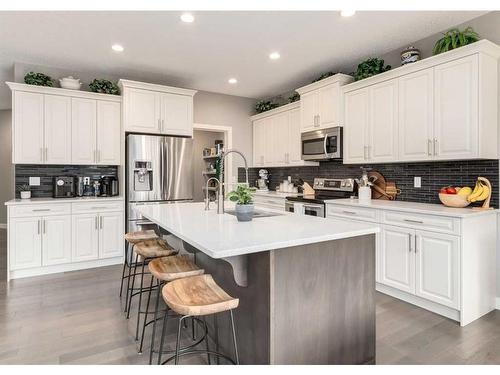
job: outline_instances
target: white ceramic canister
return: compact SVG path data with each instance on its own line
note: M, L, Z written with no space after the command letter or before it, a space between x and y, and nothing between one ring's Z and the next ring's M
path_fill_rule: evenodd
M369 186L365 186L363 187L359 187L358 192L358 197L360 201L370 201L371 199L371 189Z

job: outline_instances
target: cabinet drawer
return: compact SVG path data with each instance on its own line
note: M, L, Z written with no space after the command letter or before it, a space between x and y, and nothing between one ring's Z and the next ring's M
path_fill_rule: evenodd
M9 208L9 215L12 217L22 217L43 216L56 215L71 214L71 205L68 203L63 204L61 203L52 203L50 204L22 205L14 206Z
M285 209L285 198L277 198L271 197L257 196L258 195L254 196L254 201L255 205L262 206L273 206L276 208Z
M436 232L453 234L458 235L460 234L460 219L456 218L446 217L441 216L420 214L404 213L389 211L382 211L382 223L418 229L423 230L427 230Z
M92 213L114 211L122 211L124 208L124 201L108 201L104 202L92 202L72 203L72 214L85 213Z
M339 205L327 204L327 217L333 216L365 221L377 222L379 217L379 211L374 209L354 207L344 206Z

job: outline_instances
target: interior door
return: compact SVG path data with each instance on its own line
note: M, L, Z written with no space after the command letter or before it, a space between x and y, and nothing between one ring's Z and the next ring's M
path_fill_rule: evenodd
M71 139L71 97L52 95L45 95L44 100L44 132L45 156L46 158L45 163L50 164L67 164L71 163L71 158L72 154L71 149L72 144Z
M478 109L478 55L470 56L439 65L434 68L435 85L434 89L435 99L434 108L435 144L434 153L436 159L456 159L476 157L478 153L478 122L479 118Z
M11 270L23 269L37 267L41 266L41 217L29 217L27 218L12 218L8 227L9 233L9 244L10 248L9 253L10 256L9 261Z
M416 295L441 304L457 309L459 308L459 282L460 252L459 237L450 235L420 231L416 231Z
M425 160L433 158L433 144L434 112L433 108L434 104L434 72L432 68L429 68L410 74L399 77L399 160Z
M52 265L70 263L71 261L71 215L61 215L59 216L52 216L44 217L42 223L42 262L43 266L48 266Z
M394 226L382 225L380 235L380 253L381 257L380 262L380 283L387 285L411 294L415 294L415 256L413 251L415 230L409 229Z
M99 224L98 215L93 213L88 214L80 214L72 216L72 262L95 260L99 258Z
M161 112L160 93L154 91L132 88L127 88L124 93L125 117L125 130L130 131L146 133L160 133L161 121Z
M306 131L313 130L316 125L316 118L318 114L319 100L318 93L315 89L315 91L308 92L301 95L300 105L301 111L301 130Z
M123 238L124 226L123 227L124 220L122 212L107 212L99 214L99 259L122 256L124 253L124 242Z
M288 162L291 164L298 163L302 163L301 154L301 138L300 125L301 127L300 118L300 108L289 111L289 138L287 146L288 146Z
M168 94L161 94L162 121L161 128L163 134L174 135L192 136L193 132L193 111L192 106L193 102L193 98L190 96L174 94Z
M97 151L96 146L97 105L96 100L79 98L71 98L72 112L72 164L78 164L82 165L95 164Z
M44 98L43 94L31 93L29 92L15 91L14 96L13 119L14 117L13 136L14 143L12 162L15 164L41 164L44 160L43 150L44 146Z
M396 161L398 154L398 82L396 78L379 84L373 85L370 89L370 114L368 135L370 140L366 151L368 160L372 162Z
M121 123L121 105L117 102L105 101L99 100L97 103L97 164L110 165L120 165Z
M369 111L369 92L367 88L346 93L345 98L344 151L344 163L352 163L363 162L367 159L366 150L369 140L367 135L368 131Z

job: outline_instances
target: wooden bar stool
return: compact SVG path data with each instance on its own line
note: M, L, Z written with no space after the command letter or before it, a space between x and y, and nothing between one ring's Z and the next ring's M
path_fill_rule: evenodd
M141 314L145 312L141 311L142 298L142 294L148 291L149 288L144 288L144 281L145 267L148 262L155 258L172 256L177 254L177 251L168 245L166 241L162 239L152 239L139 242L135 244L134 249L135 257L133 274L130 273L131 268L129 268L129 278L132 277L132 284L128 291L129 298L127 314L127 319L129 318L130 314L132 299L135 295L139 295L138 310L135 339L138 340L140 317ZM141 275L140 288L134 288L136 275ZM137 271L137 266L141 266L141 272Z
M180 356L203 353L207 355L210 365L210 355L223 358L234 364L239 364L239 359L233 313L233 309L237 308L239 304L239 299L229 296L221 287L216 284L211 275L207 274L189 277L176 280L170 282L165 285L162 290L162 295L167 306L179 315L175 355L167 359L164 364L174 359L177 365ZM206 339L207 346L206 350L185 350L181 352L180 347L180 339L182 323L187 318L192 317L196 319L204 325L205 332L205 336L209 335L204 316L221 313L226 311L229 311L234 349L234 359L224 354L214 351L209 350L208 343ZM202 321L196 317L204 317ZM160 354L162 349L160 346Z
M182 256L174 256L157 258L149 262L148 267L151 274L151 280L143 325L139 353L142 353L143 344L146 326L153 323L153 327L150 351L149 363L152 363L153 352L155 352L154 347L156 328L158 317L161 285L167 282L186 277L189 277L203 274L204 270L197 267L195 263L191 260L189 256L184 255ZM153 283L156 278L157 282L156 288L158 292L154 312L154 319L148 322L147 321L148 314L153 313L153 311L150 312L149 309L152 291L154 288ZM164 319L166 320L166 316L168 313L168 309L166 310ZM161 358L161 354L159 354L159 362Z
M129 276L125 276L126 267L131 267L133 250L135 244L141 241L155 239L159 238L154 230L146 230L144 231L138 231L127 233L124 237L127 242L124 265L123 266L121 283L119 296L122 297L123 284L125 279L129 280ZM128 301L128 293L125 300ZM127 294L128 292L128 284L127 286Z

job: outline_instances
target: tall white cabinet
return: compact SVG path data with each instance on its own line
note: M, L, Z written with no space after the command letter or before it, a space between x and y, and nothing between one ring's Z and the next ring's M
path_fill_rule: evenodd
M500 47L486 40L478 42L389 71L370 78L346 85L341 88L344 95L344 163L391 162L498 158L498 60L500 56Z
M44 87L7 82L12 91L13 105L12 136L14 164L92 164L119 165L121 160L120 151L121 129L121 96L93 93L49 87Z

